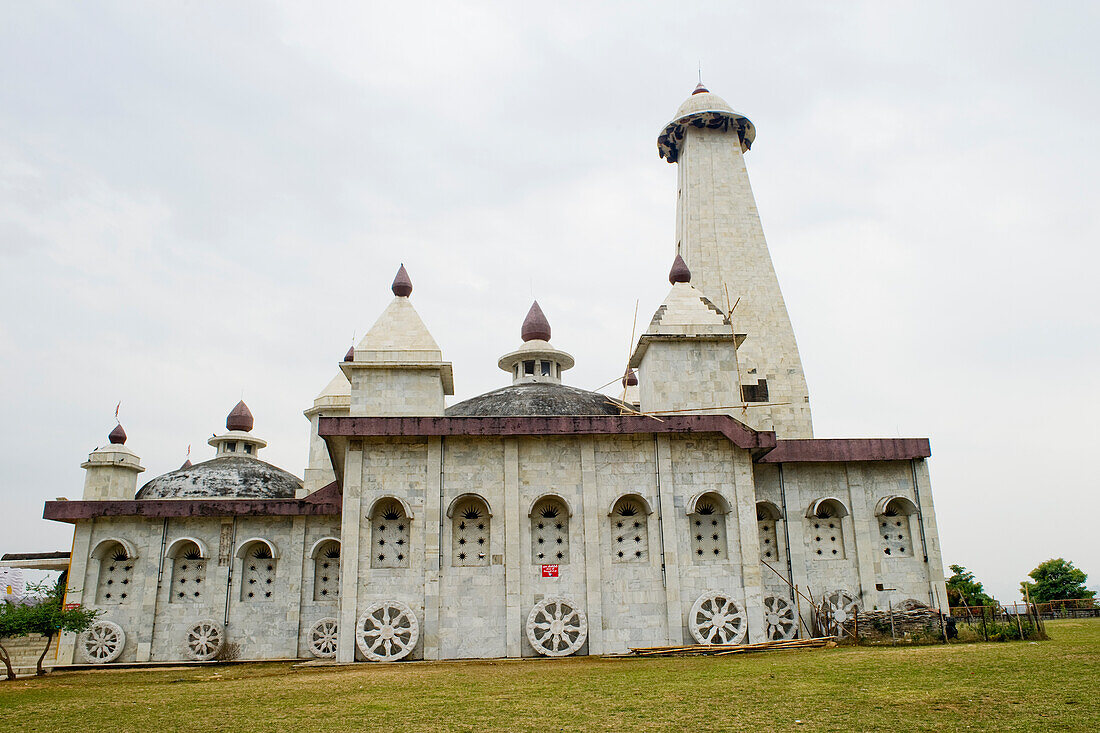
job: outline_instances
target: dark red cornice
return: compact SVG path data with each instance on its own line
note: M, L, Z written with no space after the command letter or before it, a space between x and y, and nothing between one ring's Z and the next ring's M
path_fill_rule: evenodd
M720 433L738 447L751 450L770 449L776 445L774 432L757 432L726 415L663 415L658 418L634 415L618 416L533 416L511 417L322 417L319 421L319 434L323 437L441 436L458 435L491 436L552 435L687 433Z
M778 440L775 448L757 460L761 463L826 462L910 460L916 458L926 458L931 455L929 440L925 438L885 438L881 439L822 439Z
M342 497L337 483L333 482L303 499L193 499L137 500L49 501L45 503L43 518L59 521L70 522L97 517L121 516L166 517L263 516L333 515L341 513Z

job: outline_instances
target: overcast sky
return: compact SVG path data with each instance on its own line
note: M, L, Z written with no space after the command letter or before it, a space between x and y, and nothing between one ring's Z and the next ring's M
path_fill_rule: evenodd
M0 552L69 549L72 527L40 519L43 500L82 495L82 461L112 430L115 405L150 478L180 466L190 443L195 461L212 456L207 440L243 393L269 446L262 457L299 475L306 461L308 424L301 413L332 377L353 336L361 337L389 301L392 276L403 261L414 283L413 302L454 368L457 401L509 383L495 360L517 346L521 319L536 296L552 324L555 345L577 356L567 382L591 390L622 374L636 301L644 324L664 297L674 244L676 170L657 157L655 137L693 87L700 62L705 84L753 121L759 134L747 161L763 223L803 357L817 437L926 436L945 564L965 564L1001 598L1011 600L1026 572L1050 556L1070 558L1100 583L1096 525L1100 348L1097 172L1100 168L1100 15L1094 3L409 3L28 3L0 4L0 437Z

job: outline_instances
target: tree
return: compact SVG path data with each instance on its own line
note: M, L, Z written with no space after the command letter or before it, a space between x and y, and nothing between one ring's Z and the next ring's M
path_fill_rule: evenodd
M949 566L953 574L946 581L949 606L991 605L995 605L994 599L985 593L982 583L975 581L973 572L968 572L964 566L954 564Z
M1022 581L1021 592L1028 591L1033 602L1042 603L1055 600L1090 599L1095 596L1095 592L1086 589L1087 574L1062 558L1055 558L1042 563L1028 574L1035 582Z
M54 637L61 632L81 633L89 628L101 611L88 609L78 605L68 609L63 605L64 587L64 573L55 586L51 587L40 584L28 584L28 595L45 592L39 599L21 603L6 602L0 603L0 659L5 665L8 680L15 680L15 675L10 656L2 643L3 639L21 637L37 633L44 637L45 643L36 665L36 673L39 677L45 674L42 664Z

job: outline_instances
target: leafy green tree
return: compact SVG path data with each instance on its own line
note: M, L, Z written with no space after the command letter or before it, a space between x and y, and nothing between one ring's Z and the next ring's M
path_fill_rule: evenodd
M994 599L985 593L982 583L975 581L973 572L968 572L964 566L954 564L949 566L953 574L946 581L949 606L995 605Z
M1035 582L1021 581L1021 594L1027 589L1033 602L1042 603L1057 600L1092 599L1096 592L1088 590L1085 586L1088 574L1075 567L1073 563L1062 558L1055 558L1042 563L1027 575Z
M64 573L58 583L52 587L40 584L28 584L28 595L45 592L45 595L28 603L14 603L6 601L0 604L0 659L5 665L8 680L15 680L15 674L9 653L3 646L3 639L23 637L32 634L41 634L44 638L44 646L36 665L36 674L40 676L45 674L42 664L54 636L61 632L81 633L87 629L101 612L77 606L73 608L66 608L63 603L64 593Z

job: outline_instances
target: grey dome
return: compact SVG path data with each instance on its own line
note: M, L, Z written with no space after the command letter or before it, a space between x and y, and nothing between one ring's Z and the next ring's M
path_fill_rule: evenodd
M452 406L444 411L447 417L477 416L545 416L568 415L622 415L622 409L619 402L603 394L554 383L524 383L510 386L483 394Z
M294 498L297 490L303 487L302 481L291 474L256 458L240 456L224 456L167 473L149 481L136 494L137 499L200 498L256 498L271 499Z

